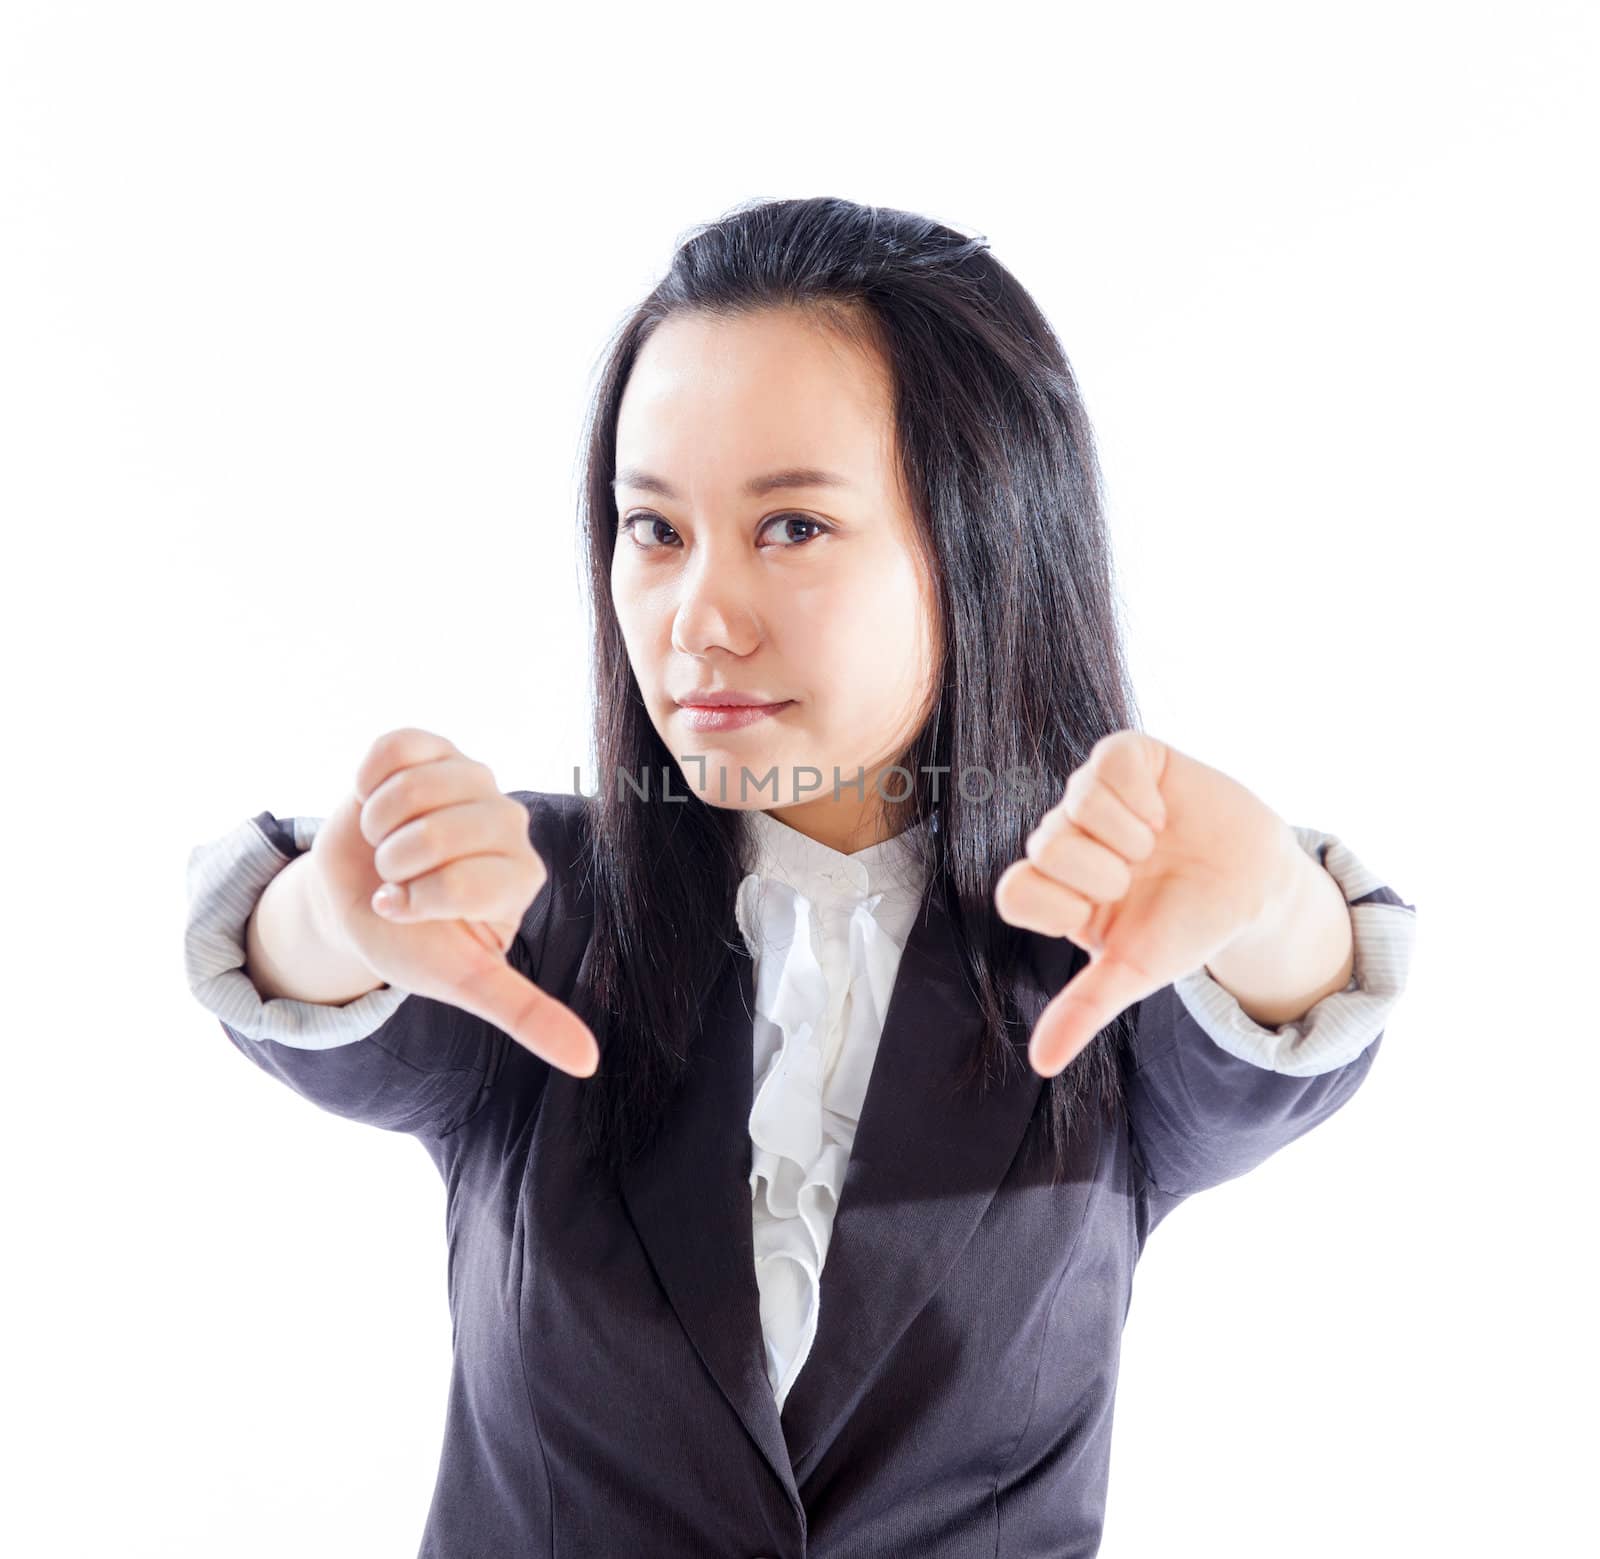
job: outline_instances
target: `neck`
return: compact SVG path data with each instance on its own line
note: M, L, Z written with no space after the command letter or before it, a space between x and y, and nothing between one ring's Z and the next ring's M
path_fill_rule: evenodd
M865 806L848 796L825 796L804 803L767 809L767 815L815 841L844 854L854 854L896 836L912 825L912 816L903 805L888 805L874 798Z

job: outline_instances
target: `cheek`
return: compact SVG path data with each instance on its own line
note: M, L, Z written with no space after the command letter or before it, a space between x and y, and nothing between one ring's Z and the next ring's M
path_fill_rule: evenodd
M613 607L630 654L635 657L656 655L658 641L670 633L670 607L660 595L641 588L630 570L620 565L613 568L611 586Z
M829 588L789 599L787 606L789 628L784 641L792 656L803 655L808 677L831 688L866 718L880 718L884 710L915 698L931 675L935 648L933 627L918 576L909 563L897 556L884 560L878 570L831 582Z
M925 666L930 656L932 631L922 585L909 560L900 559L897 567L883 570L862 593L856 607L859 624L859 642L880 658L884 667L895 667L904 677Z

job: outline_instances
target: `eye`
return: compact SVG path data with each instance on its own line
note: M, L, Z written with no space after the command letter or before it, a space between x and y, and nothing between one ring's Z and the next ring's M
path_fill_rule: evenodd
M642 550L662 550L670 548L671 543L661 541L657 531L662 528L676 538L677 534L670 524L650 511L637 511L624 517L619 524L619 528L628 532L633 543ZM761 525L763 530L776 524L809 526L818 534L827 534L832 528L814 517L796 512L771 516ZM813 539L810 534L796 538L791 533L780 549L791 550ZM641 534L651 537L651 540L640 540Z
M810 516L798 513L790 513L771 517L763 525L763 530L768 525L780 522L784 525L795 524L814 527L817 534L826 534L830 528L823 522ZM813 538L809 536L801 537L797 543L794 537L790 536L785 546L792 551L794 545L800 545Z
M640 526L649 534L653 535L658 526L672 532L672 527L660 517L645 511L641 511L627 516L621 520L619 528L628 532L633 543L642 550L659 550L663 549L654 541L640 541L639 536Z

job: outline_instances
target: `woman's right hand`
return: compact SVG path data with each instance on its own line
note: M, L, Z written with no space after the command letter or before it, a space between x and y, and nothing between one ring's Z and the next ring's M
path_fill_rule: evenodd
M599 1065L595 1035L578 1016L510 966L507 954L527 909L547 882L547 868L530 841L527 808L499 790L488 767L466 757L444 737L412 727L381 735L368 750L357 771L355 789L324 822L311 844L312 897L324 935L346 948L379 978L398 988L454 1005L491 1023L549 1063L574 1076L590 1077ZM384 883L397 885L402 908L392 914L378 913L372 898Z

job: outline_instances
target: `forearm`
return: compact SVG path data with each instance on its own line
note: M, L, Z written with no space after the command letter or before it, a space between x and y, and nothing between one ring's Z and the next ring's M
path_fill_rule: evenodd
M340 948L322 932L310 894L310 854L296 857L268 883L246 925L246 972L264 999L286 998L340 1007L384 986L362 961Z
M1337 880L1290 838L1286 885L1259 922L1206 962L1207 973L1234 996L1250 1019L1267 1028L1299 1021L1318 1001L1347 987L1354 969L1354 943L1349 907Z

